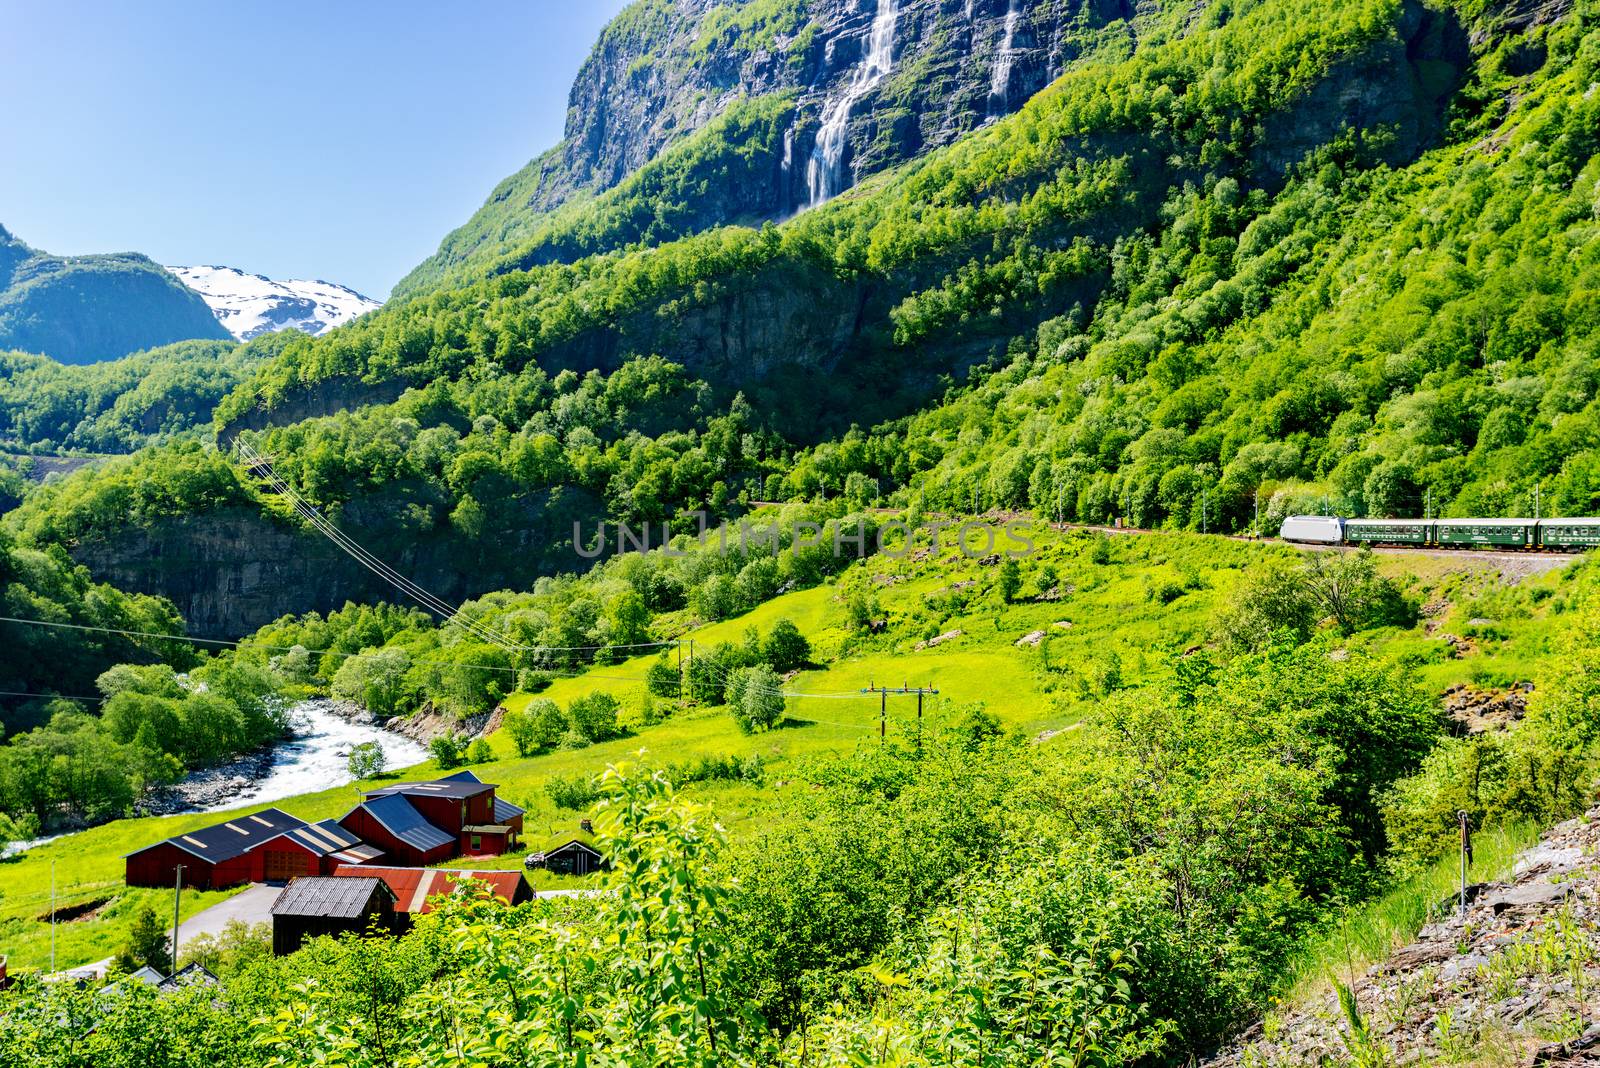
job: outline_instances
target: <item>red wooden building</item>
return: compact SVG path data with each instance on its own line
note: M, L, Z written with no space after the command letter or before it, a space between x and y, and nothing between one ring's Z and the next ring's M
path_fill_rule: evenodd
M412 868L358 865L339 867L334 876L351 878L374 877L382 879L394 893L396 898L395 909L407 926L413 917L431 911L433 898L455 892L459 885L468 880L486 885L496 897L511 905L517 905L533 899L535 894L521 871L457 870Z
M385 792L368 798L338 819L340 825L381 850L390 862L397 865L419 867L439 863L457 855L458 836L432 824L405 794Z
M340 865L371 863L383 857L382 849L366 843L332 819L292 829L262 843L251 851L252 882L280 882L303 876L331 876Z
M340 823L383 848L394 863L426 865L458 855L479 856L498 855L516 848L522 830L524 810L496 797L496 785L484 783L468 770L440 780L400 783L368 791L365 802L340 819ZM452 851L438 855L441 847L433 835L410 833L416 822L399 802L404 802L428 826L452 838Z
M263 878L263 857L254 852L258 847L288 832L305 826L305 822L273 807L254 814L237 816L228 821L167 839L125 856L125 879L128 886L173 887L181 865L183 885L200 889L220 889Z

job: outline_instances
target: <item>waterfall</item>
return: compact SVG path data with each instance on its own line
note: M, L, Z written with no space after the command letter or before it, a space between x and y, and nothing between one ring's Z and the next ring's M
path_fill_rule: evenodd
M1010 76L1015 58L1014 41L1017 29L1021 19L1021 0L1009 0L1004 26L1004 36L992 71L989 110L991 114L1000 114L1004 112L1008 103Z
M784 133L780 169L780 199L779 210L786 215L792 205L792 182L794 129L792 124Z
M872 25L866 54L842 94L823 108L822 121L807 167L807 180L810 206L814 206L832 198L845 188L844 163L850 113L856 102L880 83L892 68L894 36L899 0L878 0L877 12Z

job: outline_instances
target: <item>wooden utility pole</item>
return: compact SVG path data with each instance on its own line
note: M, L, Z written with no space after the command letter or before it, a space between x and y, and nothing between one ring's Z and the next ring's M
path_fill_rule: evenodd
M175 891L171 962L172 974L176 975L178 958L180 911L182 876L185 866L180 864L175 867Z
M892 694L897 695L917 695L917 747L920 754L922 748L923 734L922 727L924 695L937 695L940 691L935 687L911 687L904 682L900 688L888 687L878 687L873 683L860 691L864 694L877 693L880 697L880 744L886 739L886 725L887 697Z
M52 859L51 866L51 973L56 972L56 861Z

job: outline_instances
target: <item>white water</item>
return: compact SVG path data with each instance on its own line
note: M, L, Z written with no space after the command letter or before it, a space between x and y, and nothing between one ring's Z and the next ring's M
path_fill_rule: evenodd
M193 811L217 811L278 800L353 782L347 765L350 749L367 742L378 742L384 751L387 769L396 770L428 760L429 753L412 739L370 725L354 723L330 712L324 702L312 701L296 705L290 714L295 736L277 747L270 772L225 801Z
M1004 35L992 72L989 106L991 113L999 113L1004 111L1008 102L1010 74L1015 60L1014 41L1021 15L1021 0L1009 0L1004 26Z
M854 104L879 84L892 68L894 35L900 0L878 0L877 12L872 25L866 54L842 94L824 107L822 121L807 169L809 204L815 206L837 195L847 184L844 180L844 156L847 145L848 121Z

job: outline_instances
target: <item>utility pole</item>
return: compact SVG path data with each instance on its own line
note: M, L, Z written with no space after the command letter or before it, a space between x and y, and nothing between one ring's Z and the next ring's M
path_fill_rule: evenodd
M932 687L911 687L904 682L900 688L886 687L877 687L874 683L859 691L864 694L877 693L880 697L880 745L885 741L886 734L887 695L916 695L918 703L917 714L917 749L921 752L923 738L922 733L923 699L925 695L936 695L941 691Z
M56 861L52 859L51 866L51 973L56 972Z
M1255 532L1259 537L1260 531L1260 487L1258 486L1254 496L1254 514L1253 527Z
M1472 856L1469 814L1464 810L1458 810L1457 816L1460 830L1460 880L1459 909L1460 915L1464 917L1466 913L1466 896L1468 871Z
M1537 482L1534 488L1534 517L1536 521L1542 518L1541 513L1541 486Z
M182 876L185 866L180 864L175 867L175 890L171 961L172 975L177 973L177 968L179 945L179 920L181 896Z
M1208 489L1202 488L1202 534L1208 533L1208 517L1207 513L1208 507Z

